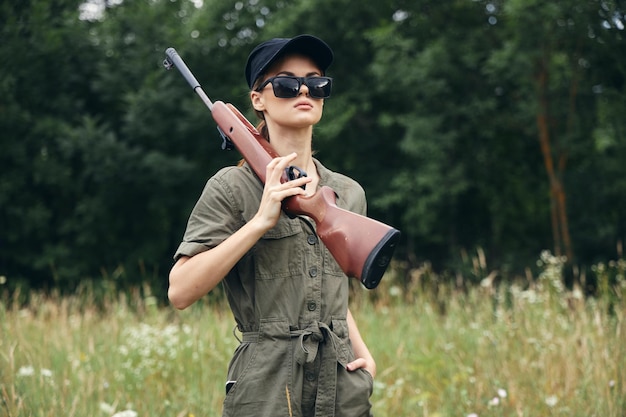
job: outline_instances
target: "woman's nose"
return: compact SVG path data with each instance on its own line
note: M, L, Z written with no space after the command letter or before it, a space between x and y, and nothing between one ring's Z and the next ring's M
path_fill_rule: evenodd
M300 87L298 96L299 95L303 95L308 96L309 94L309 90L307 85L303 82Z

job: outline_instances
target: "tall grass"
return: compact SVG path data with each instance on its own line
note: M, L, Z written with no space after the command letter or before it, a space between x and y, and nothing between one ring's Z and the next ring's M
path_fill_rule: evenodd
M496 283L495 275L482 271L482 284L459 290L459 286L438 282L441 278L427 269L415 271L407 286L399 286L390 275L374 292L355 288L351 309L379 367L372 399L375 416L581 416L626 417L626 278L624 261L595 267L599 282L605 286L598 297L584 299L579 291L562 288L561 260L545 254L541 260L541 274L522 285ZM87 292L71 297L31 294L28 308L6 299L0 306L0 416L173 416L220 416L226 366L238 342L232 333L234 322L224 302L202 302L183 312L157 306L154 298L139 293L113 296L95 301Z

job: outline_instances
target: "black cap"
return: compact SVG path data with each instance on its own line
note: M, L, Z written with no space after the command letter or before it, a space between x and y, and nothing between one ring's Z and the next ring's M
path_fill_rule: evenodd
M333 53L330 47L322 40L312 35L301 35L291 38L276 38L263 42L253 49L248 58L245 70L245 74L248 85L251 88L258 77L264 73L273 62L286 53L296 52L309 57L315 62L324 73L333 61Z

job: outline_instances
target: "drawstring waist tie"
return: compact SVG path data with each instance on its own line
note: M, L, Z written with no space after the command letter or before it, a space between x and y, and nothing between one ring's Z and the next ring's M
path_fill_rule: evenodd
M317 357L320 347L324 348L324 353L321 357L319 380L323 382L318 386L316 398L316 415L334 416L337 378L337 362L345 368L351 356L350 351L350 346L345 342L332 330L328 324L321 322L313 322L304 329L289 330L289 339L299 338L299 348L295 353L295 359L298 364L312 363ZM243 332L243 343L254 343L259 342L260 332ZM281 335L270 335L273 337Z

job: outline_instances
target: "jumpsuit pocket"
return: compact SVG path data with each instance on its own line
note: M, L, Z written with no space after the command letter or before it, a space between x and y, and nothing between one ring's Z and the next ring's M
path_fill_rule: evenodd
M348 371L343 366L339 366L337 378L337 392L336 415L342 415L354 417L371 417L371 404L369 400L373 392L373 378L371 374L364 369L358 369L354 371Z
M343 366L339 364L337 378L337 399L336 406L337 410L336 415L342 415L354 417L371 417L371 404L369 400L373 392L374 383L373 376L366 370L362 368L353 371L349 371ZM348 334L347 322L343 319L333 319L332 324L335 332L346 341L346 345L350 346ZM347 362L353 361L355 357L351 347L346 352L347 358Z
M291 382L291 353L289 327L286 321L280 320L262 320L260 325L259 332L254 334L257 341L246 341L250 336L244 335L244 341L237 349L229 365L228 375L227 379L230 383L230 388L224 401L223 416L252 417L269 417L289 415L289 410L295 407L290 402Z
M366 380L369 382L370 390L370 397L373 392L374 379L371 373L365 369L361 368L357 370L361 372L365 375Z
M274 228L270 229L262 238L258 240L253 249L255 261L255 275L257 280L265 281L266 280L287 279L301 276L304 252L301 246L300 241L303 229L298 219L290 219L283 214Z

